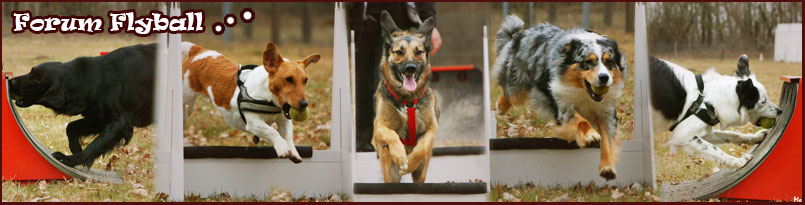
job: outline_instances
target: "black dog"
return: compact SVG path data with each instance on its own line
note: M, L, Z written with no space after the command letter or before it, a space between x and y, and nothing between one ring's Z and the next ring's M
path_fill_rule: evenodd
M10 94L18 107L27 107L38 104L51 109L58 114L72 116L81 114L84 118L69 123L66 129L70 150L74 155L68 156L56 151L53 156L66 165L73 166L81 164L90 167L95 159L108 152L125 141L122 145L128 144L132 136L134 126L139 127L150 125L153 121L153 102L156 44L130 46L117 49L105 55L96 57L80 57L66 63L56 62L48 62L37 65L28 74L13 78L9 82ZM82 151L80 139L95 134L99 135Z

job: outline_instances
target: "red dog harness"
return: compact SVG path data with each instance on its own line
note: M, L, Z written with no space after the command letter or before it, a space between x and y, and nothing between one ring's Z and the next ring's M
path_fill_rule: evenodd
M418 99L424 96L425 92L428 88L424 88L420 96L413 100L410 105L406 101L402 101L400 97L395 94L391 89L389 85L385 81L383 82L387 89L392 95L393 97L407 107L407 114L408 118L407 122L408 126L408 136L406 140L399 139L405 145L410 146L414 146L417 144L416 131L416 115L415 106L418 102Z

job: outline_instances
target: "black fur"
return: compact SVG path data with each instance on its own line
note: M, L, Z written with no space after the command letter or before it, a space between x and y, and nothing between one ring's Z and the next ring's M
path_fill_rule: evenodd
M618 47L618 45L614 40L607 38L602 40L597 40L597 43L607 48L611 48L611 49L615 50L614 55L613 57L612 55L612 59L614 59L615 64L620 70L622 73L625 69L625 68L624 64L623 66L621 60L623 56Z
M66 131L72 156L67 156L57 151L52 155L66 165L71 166L82 164L90 166L94 160L119 145L129 143L133 133L133 127L141 127L149 125L153 122L153 99L156 44L130 46L117 49L103 56L91 57L80 57L66 63L56 62L43 63L34 67L28 74L16 77L9 81L10 94L18 107L26 107L37 104L50 108L58 114L73 116L81 114L84 118L68 123ZM99 134L83 151L79 139Z
M738 69L735 71L735 75L739 77L749 77L751 74L751 72L749 68L749 58L748 56L744 54L739 57L738 65Z
M687 94L679 79L673 72L672 68L663 61L652 56L648 59L650 60L649 72L650 78L651 102L654 109L660 111L663 116L664 117L669 120L676 120L683 112Z
M753 109L759 100L760 96L759 95L759 91L753 84L751 79L747 79L745 80L739 81L736 87L736 91L739 98L740 107L745 107L750 110Z

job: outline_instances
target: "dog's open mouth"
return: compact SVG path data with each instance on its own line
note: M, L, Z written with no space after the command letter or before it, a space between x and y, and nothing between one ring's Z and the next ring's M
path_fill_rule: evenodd
M590 98L596 102L599 102L603 100L603 95L604 95L608 92L609 88L610 87L603 86L605 87L595 87L595 88L586 80L584 80L585 85L587 93L589 94Z
M403 88L408 91L412 92L417 89L417 84L416 79L418 76L417 74L401 74L401 76L403 83Z
M282 107L282 112L284 117L286 117L286 119L291 119L290 112L291 107L290 104L286 103L284 103Z

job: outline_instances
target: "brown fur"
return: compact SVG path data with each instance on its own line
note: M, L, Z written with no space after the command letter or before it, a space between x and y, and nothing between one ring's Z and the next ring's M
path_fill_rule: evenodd
M419 183L425 182L429 161L432 155L433 143L438 125L437 119L439 113L436 98L427 83L432 74L429 63L419 75L417 82L417 89L411 92L401 88L403 83L397 80L388 64L399 63L405 60L428 61L424 46L420 41L397 41L389 50L388 58L383 59L380 64L382 81L387 82L392 91L400 97L402 101L408 102L418 98L425 88L426 92L415 106L417 121L416 133L418 141L416 146L411 147L403 145L399 133L407 132L407 115L405 109L391 100L397 100L383 97L387 91L385 86L381 84L376 96L376 109L375 128L372 143L376 148L384 177L384 181L388 183L399 182L400 175L411 173L414 182ZM392 34L395 38L404 35L415 36L421 38L421 34L416 34L400 31ZM403 51L402 56L394 52L399 50ZM398 165L406 165L406 170Z
M305 59L294 62L286 62L280 54L278 49L273 43L269 43L263 54L263 66L269 74L269 90L277 97L279 102L281 105L287 103L294 107L299 107L299 102L307 100L305 89L308 79L304 69L312 63L316 63L320 58L320 54L314 54L306 57ZM292 82L287 82L287 78L292 79Z
M191 89L196 92L201 93L208 97L207 87L211 87L215 106L222 107L228 110L231 108L230 103L236 88L236 77L238 69L238 65L224 56L210 57L191 62L195 56L208 50L194 45L190 50L186 60L182 66L182 70L183 76L189 72L186 79Z

